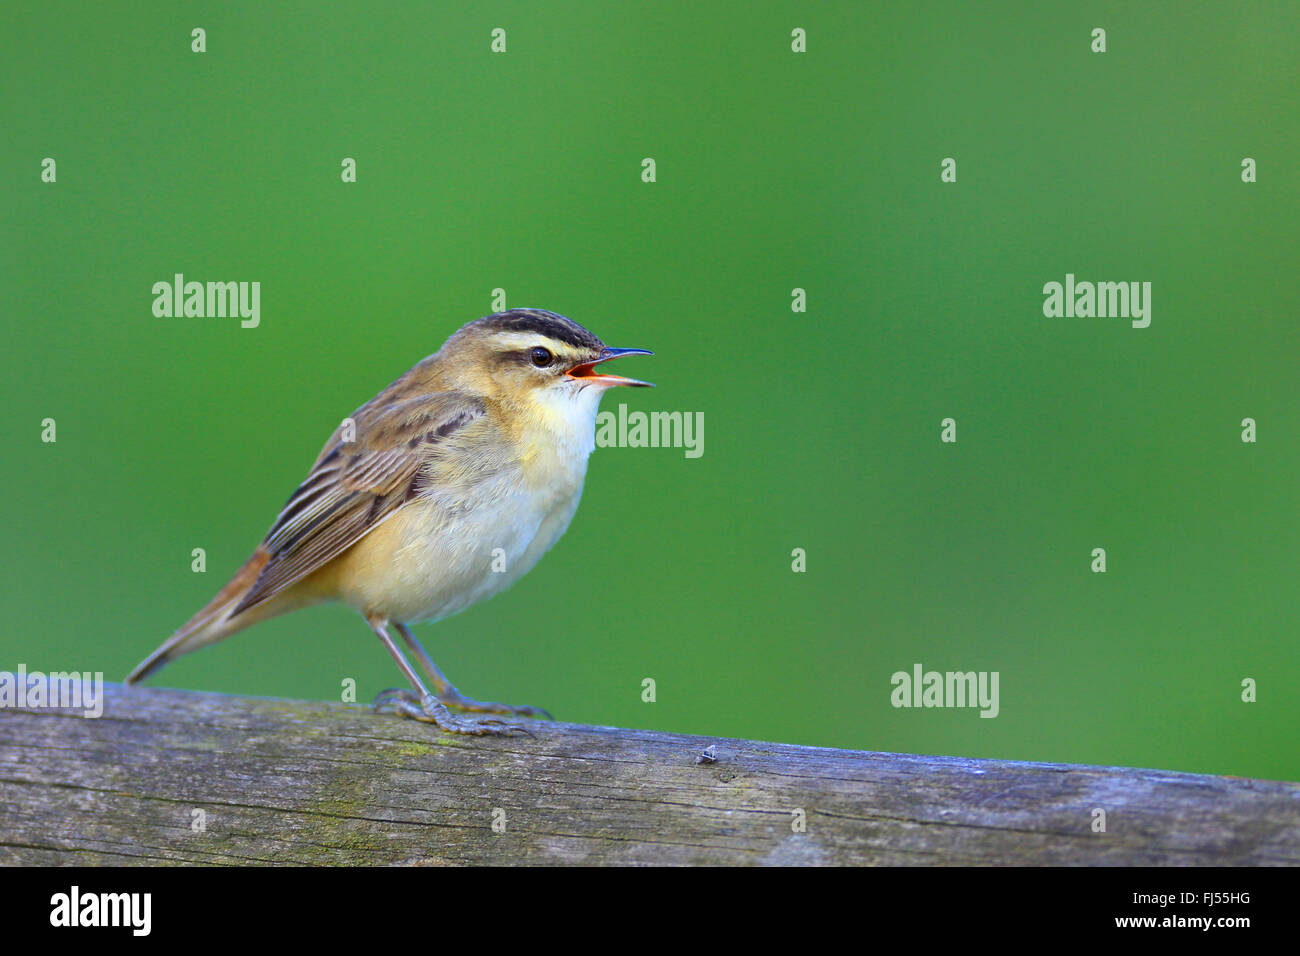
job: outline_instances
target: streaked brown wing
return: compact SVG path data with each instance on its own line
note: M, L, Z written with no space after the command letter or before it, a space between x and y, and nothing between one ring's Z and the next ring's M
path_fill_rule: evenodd
M431 394L384 406L373 400L352 416L356 431L355 441L343 442L343 425L333 434L306 480L295 490L260 547L271 555L251 589L232 612L233 616L281 592L319 568L357 542L418 493L421 465L433 445L484 416L483 404L460 393Z

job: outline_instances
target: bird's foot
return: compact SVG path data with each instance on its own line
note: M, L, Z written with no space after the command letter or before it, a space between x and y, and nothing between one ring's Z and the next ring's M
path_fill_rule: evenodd
M470 713L498 714L540 719L555 720L547 710L531 706L519 706L493 702L484 702L466 697L453 687L437 695L437 699L446 706ZM418 698L412 690L400 688L392 688L381 692L375 699L374 704L376 709L399 698L404 698L413 703L418 702Z
M509 705L501 703L479 701L463 696L454 687L437 696L443 704L466 712L475 713L502 714L523 717L552 720L554 719L548 711L538 707Z
M434 724L446 732L478 736L497 736L532 735L527 729L519 725L489 718L472 719L453 715L442 702L431 694L421 699L414 691L398 688L384 690L375 698L373 705L376 711L381 711L391 704L394 712L407 718ZM489 711L494 713L515 711Z

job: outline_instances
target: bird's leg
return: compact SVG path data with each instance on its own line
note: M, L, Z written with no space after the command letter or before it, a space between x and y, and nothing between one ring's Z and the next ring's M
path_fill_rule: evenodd
M467 718L451 714L443 703L428 690L387 632L388 621L382 617L367 615L367 621L393 657L416 691L384 691L376 701L376 705L392 702L398 714L413 719L434 724L444 731L460 734L502 736L529 732L522 727L491 718Z
M406 625L402 623L393 623L395 627L434 686L436 697L445 704L467 712L498 714L508 714L516 716L554 718L546 711L538 707L508 705L500 703L479 701L463 696L443 674Z

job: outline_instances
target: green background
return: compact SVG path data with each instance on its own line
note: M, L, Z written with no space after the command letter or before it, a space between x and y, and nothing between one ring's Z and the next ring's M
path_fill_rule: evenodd
M337 422L507 291L507 304L560 310L615 345L654 348L633 370L659 389L610 393L603 407L704 412L705 455L689 461L679 449L597 448L577 518L554 552L507 594L417 633L466 694L546 707L565 720L865 749L1145 766L1300 780L1297 549L1297 101L1297 3L1050 4L9 3L0 8L0 213L3 217L5 491L0 668L101 670L117 681L214 593L259 540ZM347 676L365 699L401 677L358 615L336 605L284 616L172 665L155 684L236 693L336 700ZM930 669L1000 671L1002 714L891 708L889 675L919 662ZM1042 285L1070 271L1081 279L1152 281L1152 326L1139 331L1120 319L1044 319ZM150 286L173 276L262 282L262 326L244 331L236 319L155 319ZM491 28L507 29L508 53L489 52ZM939 422L956 418L959 443L941 444ZM958 183L940 183L942 158L958 159ZM1108 573L1090 573L1092 548L1107 548ZM808 30L808 53L790 52L791 28ZM1260 423L1257 445L1239 440L1245 416ZM358 183L341 183L341 158L357 159ZM208 53L190 52L192 27L206 28ZM1108 53L1089 52L1095 26L1108 30ZM1258 680L1258 703L1239 701L1244 677ZM1240 181L1244 156L1258 160L1258 183ZM192 548L207 549L208 573L190 571ZM45 156L57 159L57 184L39 181ZM58 443L40 442L44 417L57 419ZM807 289L808 313L791 313L793 288ZM656 158L658 182L641 182L642 158ZM791 572L793 548L807 549L807 573ZM641 702L644 677L657 680L657 702Z

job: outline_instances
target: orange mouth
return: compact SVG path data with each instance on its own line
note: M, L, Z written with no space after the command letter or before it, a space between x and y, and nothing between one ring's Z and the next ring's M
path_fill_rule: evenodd
M653 355L650 351L642 349L618 349L606 348L598 359L577 365L567 371L567 376L584 384L594 384L610 387L620 385L638 387L654 387L652 383L616 375L601 374L595 370L597 365L628 355Z

